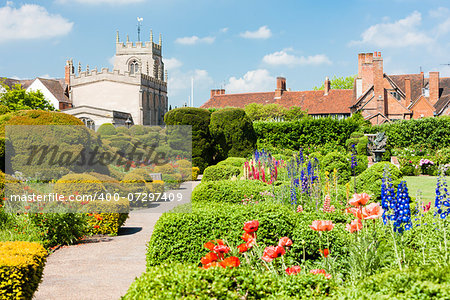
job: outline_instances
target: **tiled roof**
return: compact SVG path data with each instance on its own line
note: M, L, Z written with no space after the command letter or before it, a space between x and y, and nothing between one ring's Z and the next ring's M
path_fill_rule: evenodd
M440 97L438 101L436 102L434 106L436 110L436 113L440 113L442 109L446 107L449 104L450 100L450 79L448 76L447 78L443 77L445 78L440 78L439 83Z
M403 75L388 75L402 91L404 94L405 92L405 79L410 79L411 83L411 100L413 101L417 100L422 93L422 89L424 86L424 79L423 74L407 74Z
M52 79L36 78L38 79L42 82L45 87L54 95L56 99L60 102L70 103L69 99L65 93L65 91L60 80L56 79Z
M29 79L23 80L8 78L0 77L0 83L6 84L7 86L11 88L15 86L16 84L20 84L23 89L25 89L35 80L27 80Z
M299 106L304 110L308 110L308 114L350 114L350 107L352 100L353 90L330 90L328 95L324 95L324 90L318 91L284 91L280 99L274 99L276 92L235 94L229 94L215 95L200 107L205 108L234 107L244 107L248 104L253 103L267 104L276 103L288 108L294 106Z

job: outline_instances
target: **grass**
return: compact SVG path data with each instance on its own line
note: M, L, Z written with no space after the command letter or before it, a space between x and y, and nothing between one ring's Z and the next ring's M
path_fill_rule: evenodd
M417 191L420 190L422 195L421 194L421 199L429 201L434 201L435 197L435 192L437 181L438 176L405 176L402 180L406 180L409 193L411 197L417 198Z

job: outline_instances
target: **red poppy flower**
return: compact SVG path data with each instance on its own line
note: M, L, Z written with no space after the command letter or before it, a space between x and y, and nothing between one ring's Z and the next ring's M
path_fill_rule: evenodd
M217 254L213 252L210 252L205 255L205 256L201 258L201 262L204 266L205 265L218 260L218 258Z
M329 254L329 249L323 249L325 250L319 249L319 251L322 255L323 253L323 255L326 259Z
M279 246L268 246L270 247L266 247L263 253L262 259L267 262L270 262L274 259L281 256L285 254L285 250L283 247Z
M381 217L383 213L383 209L381 207L378 203L371 203L363 208L362 211L364 219L377 219Z
M252 233L257 231L258 230L259 222L257 220L253 220L245 223L244 224L243 230L247 233Z
M221 265L217 262L212 262L203 266L204 269L207 269L211 267L216 267Z
M24 209L29 210L31 207L32 206L24 206Z
M247 243L242 243L244 244L240 244L238 247L239 252L242 253L243 253L249 250L252 247L248 247Z
M228 246L224 245L216 245L215 247L214 245L213 251L220 254L225 254L229 252L230 250L230 248Z
M320 220L316 220L312 222L312 225L309 225L310 228L316 231L331 231L334 227L336 225L331 222L333 221Z
M93 225L94 229L98 229L100 226L99 225L95 225L94 227Z
M248 242L253 240L255 237L255 233L250 234L246 232L245 231L242 237L241 237L244 241Z
M216 244L219 245L224 245L224 242L220 239L216 239L218 240L213 240L206 243L204 245L205 248L211 251L213 251L213 249Z
M229 256L231 257L228 257L219 263L223 268L230 267L230 268L237 267L241 264L240 263L239 258L234 256Z
M300 273L301 269L301 267L299 266L293 266L291 267L290 267L285 270L288 275L294 275Z
M282 247L286 246L288 247L292 245L292 240L287 237L282 237L279 241L278 246L284 246Z
M323 269L313 269L309 271L311 272L309 273L316 274L314 275L322 274L324 275L326 279L331 279L331 275L326 273L327 272Z
M363 226L361 219L358 218L358 219L353 220L351 223L346 225L346 230L350 232L351 233L356 232L354 231L359 231Z

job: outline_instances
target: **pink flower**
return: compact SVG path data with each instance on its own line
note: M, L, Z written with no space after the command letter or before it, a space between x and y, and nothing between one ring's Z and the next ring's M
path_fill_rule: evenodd
M292 240L287 237L282 237L279 241L278 246L282 246L283 247L287 246L288 247L292 245Z
M363 226L361 219L358 218L358 219L353 220L351 223L346 225L346 230L350 232L351 233L356 232L354 231L359 231Z
M378 203L371 203L363 208L362 211L364 219L377 219L381 217L383 213L383 209L381 207Z

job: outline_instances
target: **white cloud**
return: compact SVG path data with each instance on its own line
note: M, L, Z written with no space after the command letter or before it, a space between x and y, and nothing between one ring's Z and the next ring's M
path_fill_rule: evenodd
M267 39L271 37L272 35L271 30L266 26L261 26L258 30L254 31L246 31L240 34L241 37L249 39Z
M389 47L396 48L420 45L427 45L435 40L419 28L422 22L422 14L416 11L405 18L392 23L383 23L374 25L370 27L361 34L361 40L350 42L350 45L357 45L364 44L373 45L379 47Z
M327 56L323 54L319 54L311 56L296 56L289 53L293 50L290 48L283 50L266 55L263 58L263 62L267 64L276 66L283 65L289 66L302 65L312 65L331 64L330 60Z
M185 45L192 45L200 43L212 44L215 40L215 37L205 37L201 38L197 36L193 36L189 37L186 37L178 38L174 41L177 43Z
M57 0L54 2L61 4L71 3L75 2L83 4L94 4L92 5L105 4L118 5L144 2L147 0Z
M165 57L164 62L165 69L171 71L180 68L183 64L182 62L175 58L166 58Z
M114 66L115 56L116 55L113 56L109 58L108 57L108 61L111 66Z
M228 27L224 27L226 28L222 28L220 31L223 33L227 33L229 29Z
M270 91L275 89L276 81L275 77L271 76L268 70L264 69L258 69L256 70L248 71L242 78L231 77L225 87L227 93L253 92L259 92Z
M37 77L41 78L48 79L52 79L55 77L53 77L48 74L45 74Z
M447 16L450 14L450 10L447 8L443 7L439 7L439 8L431 10L429 12L430 17L434 18L438 18L442 17Z
M65 35L69 33L73 27L73 23L59 15L55 14L51 14L42 6L31 4L25 4L18 8L13 7L12 2L8 1L5 7L0 7L0 42L14 40L48 38Z
M440 23L436 28L436 35L439 36L447 34L449 31L450 33L450 18L447 18L444 22Z

